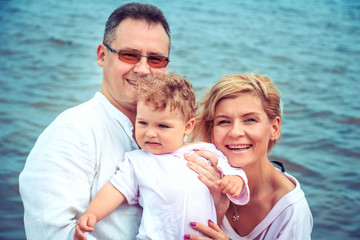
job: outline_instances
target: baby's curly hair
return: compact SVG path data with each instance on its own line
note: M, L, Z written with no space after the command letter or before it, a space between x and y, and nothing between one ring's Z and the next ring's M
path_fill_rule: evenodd
M171 111L178 109L183 116L185 121L187 121L195 116L196 109L195 104L195 93L193 88L190 82L186 78L179 75L175 72L166 74L161 73L150 75L145 81L140 84L138 100L144 102L146 106L150 106L154 108L154 110L164 110L168 105Z

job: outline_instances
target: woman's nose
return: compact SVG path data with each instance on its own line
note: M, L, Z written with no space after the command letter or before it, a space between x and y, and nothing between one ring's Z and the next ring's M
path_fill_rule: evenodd
M243 125L238 123L234 123L232 126L232 127L229 132L229 135L234 137L243 136L245 135L244 127Z

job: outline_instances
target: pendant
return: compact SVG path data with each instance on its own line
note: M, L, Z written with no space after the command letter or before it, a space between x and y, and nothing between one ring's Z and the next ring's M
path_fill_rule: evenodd
M234 222L239 220L239 215L236 213L234 213L232 217Z

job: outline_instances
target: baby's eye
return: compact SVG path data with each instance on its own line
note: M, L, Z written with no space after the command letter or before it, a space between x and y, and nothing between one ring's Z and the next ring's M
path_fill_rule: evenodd
M138 124L146 126L144 125L147 125L147 122L143 121L139 121Z
M159 127L162 128L168 128L170 127L164 124L160 124Z

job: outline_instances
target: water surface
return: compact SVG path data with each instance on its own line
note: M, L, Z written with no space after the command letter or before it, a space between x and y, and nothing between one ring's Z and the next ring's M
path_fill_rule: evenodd
M360 69L360 3L346 0L293 1L287 0L269 1L265 0L217 1L196 0L171 1L145 1L154 4L163 10L170 24L172 35L171 63L169 69L189 78L199 93L225 74L255 72L268 75L275 81L282 93L284 105L284 115L281 140L271 154L272 158L284 162L288 172L298 178L305 193L314 217L313 239L360 239L360 171L360 143L359 139L360 131L359 83ZM1 0L0 5L0 160L0 215L0 239L24 239L23 208L18 191L18 176L23 168L28 154L40 133L62 111L89 99L100 89L102 70L96 63L96 47L102 40L104 25L110 13L124 1L103 0L100 5L98 1L49 1Z

